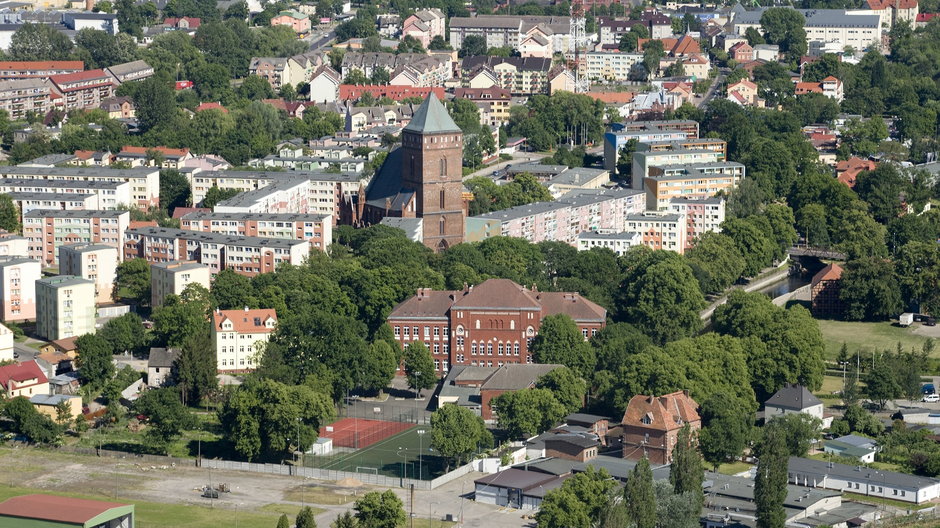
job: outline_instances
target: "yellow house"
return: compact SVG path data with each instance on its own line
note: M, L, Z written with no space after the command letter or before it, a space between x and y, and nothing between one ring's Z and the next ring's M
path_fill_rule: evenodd
M68 417L69 422L82 414L82 400L81 396L57 394L55 395L35 395L29 399L38 412L47 416L55 422L60 422L59 411L59 405L64 403L69 412Z

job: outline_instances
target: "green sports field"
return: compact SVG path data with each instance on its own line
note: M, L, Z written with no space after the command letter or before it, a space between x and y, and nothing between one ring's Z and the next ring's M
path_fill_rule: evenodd
M420 478L428 481L444 474L445 462L430 446L430 426L416 426L387 438L365 448L349 453L322 456L305 455L305 466L332 470L365 473L374 473L390 477ZM419 450L421 454L419 465Z

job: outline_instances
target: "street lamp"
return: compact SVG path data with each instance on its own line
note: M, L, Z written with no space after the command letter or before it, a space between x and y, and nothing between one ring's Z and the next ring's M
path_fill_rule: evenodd
M423 443L423 437L427 430L422 429L417 431L419 438L419 474L418 479L421 480L423 479L422 465Z

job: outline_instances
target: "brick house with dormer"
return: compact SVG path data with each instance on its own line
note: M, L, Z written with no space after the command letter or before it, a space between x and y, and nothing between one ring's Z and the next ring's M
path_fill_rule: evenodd
M652 464L669 464L672 460L672 454L676 444L679 432L686 424L690 425L693 431L701 428L701 419L697 412L698 405L684 390L657 397L641 395L634 396L628 404L622 420L623 436L623 458L638 460L646 456Z
M606 325L606 310L576 293L568 292L540 292L535 289L530 290L508 279L490 279L478 285L455 291L435 291L428 289L419 289L416 295L395 307L387 318L397 341L403 348L414 341L423 341L431 351L438 373L446 373L452 365L464 365L496 367L514 363L532 363L529 348L539 329L542 320L548 315L568 314L575 322L586 341Z

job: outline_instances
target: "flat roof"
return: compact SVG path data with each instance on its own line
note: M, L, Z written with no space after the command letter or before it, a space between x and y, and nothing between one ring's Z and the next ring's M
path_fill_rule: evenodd
M158 168L140 168L120 169L96 167L84 167L80 166L70 167L34 167L23 165L0 167L0 174L11 175L30 175L43 176L47 175L60 176L92 177L116 180L134 178L143 178L160 173Z
M307 221L321 221L325 218L330 218L333 216L328 214L323 215L292 213L239 213L217 212L197 212L186 213L180 220L219 220L242 221L282 221L286 222Z
M15 201L20 200L38 200L40 199L50 201L83 201L90 197L96 196L93 194L78 193L38 192L15 191L15 192L6 193Z
M105 250L119 250L114 246L99 244L75 243L73 244L67 244L59 246L59 248L66 248L73 251L81 253Z
M116 218L125 215L129 216L129 211L115 210L93 210L89 209L83 210L38 209L33 209L23 216L27 218L94 218L99 217Z
M174 272L191 270L204 268L208 270L209 266L197 262L177 261L171 261L167 262L152 263L150 267L155 267L174 271Z
M173 239L182 239L190 241L213 243L223 245L237 245L255 247L290 248L297 245L308 244L307 240L256 237L210 233L184 230L180 229L153 227L129 228L124 235L134 235Z
M48 277L37 280L37 284L42 284L54 288L58 288L85 284L94 285L93 281L80 277L69 275L57 275L59 276Z
M589 231L579 233L578 238L580 240L587 240L591 239L598 240L622 240L627 241L639 238L643 235L634 231L630 231L611 233L601 233Z
M10 178L0 178L0 186L19 187L48 188L72 188L114 190L123 185L129 185L129 182L123 181L87 180L60 180L38 179Z
M940 480L933 478L923 477L890 471L885 471L869 468L796 457L790 457L788 463L789 472L794 473L815 474L825 476L830 476L850 480L867 480L882 483L886 486L916 490L938 485Z

